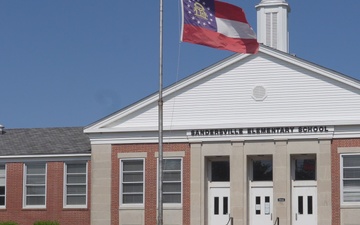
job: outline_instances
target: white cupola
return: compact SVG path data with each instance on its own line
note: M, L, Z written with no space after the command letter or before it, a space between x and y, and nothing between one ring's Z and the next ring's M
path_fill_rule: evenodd
M286 0L263 0L256 6L257 12L257 36L258 42L263 44L274 48L288 53L289 51L288 23L288 13L290 12L290 8Z

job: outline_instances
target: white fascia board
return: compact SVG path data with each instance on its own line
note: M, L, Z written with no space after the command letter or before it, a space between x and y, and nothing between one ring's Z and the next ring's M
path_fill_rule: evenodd
M18 162L37 161L62 161L81 160L90 160L91 158L91 153L86 153L88 154L69 154L43 155L10 155L0 156L0 162Z
M280 140L289 140L312 139L333 139L333 132L323 134L302 134L284 135L286 134L280 135L245 135L241 136L211 137L190 137L186 135L179 137L164 138L163 143L188 143L211 142L222 142L226 141L235 142L244 141L275 140L273 141ZM153 137L141 138L124 139L120 138L114 138L108 139L104 138L100 139L92 139L91 142L92 145L109 144L154 144L158 143L158 137L154 136Z
M297 126L324 126L329 125L327 126L350 125L360 125L360 120L348 120L326 121L312 121L307 120L307 121L282 122L271 122L251 123L247 123L215 124L214 123L208 124L200 124L182 125L178 125L164 126L163 129L165 131L170 131L174 132L183 130L202 129L211 129L234 128L247 128L270 127ZM105 133L114 133L112 134L127 133L127 137L133 137L134 132L135 134L158 131L158 126L150 126L146 127L133 127L101 128L101 132L97 131L98 132L89 132L88 135L90 136L97 133L102 133L101 136Z
M234 141L257 140L279 140L302 139L322 139L345 138L356 138L360 137L360 125L358 120L357 123L352 123L348 121L345 123L328 123L323 122L313 123L315 122L307 123L296 123L280 125L278 124L262 124L262 126L238 126L240 127L233 126L224 128L220 127L200 127L177 130L164 130L164 143L187 142L205 142ZM230 136L190 136L188 131L199 129L199 130L208 129L233 129L240 128L245 130L249 129L279 127L307 127L310 126L328 126L329 132L323 133L293 133L271 134L246 134ZM153 131L141 132L132 132L106 133L90 134L89 137L92 145L103 144L124 144L147 143L158 143L158 131L152 130Z

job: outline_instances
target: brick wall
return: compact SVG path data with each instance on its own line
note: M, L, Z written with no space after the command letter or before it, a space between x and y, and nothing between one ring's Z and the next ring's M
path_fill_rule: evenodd
M20 225L33 225L34 221L45 220L58 221L62 225L90 225L90 196L88 195L88 209L63 209L63 192L64 162L47 162L47 179L46 202L46 209L23 209L23 171L24 163L7 163L6 166L7 171L6 184L6 209L0 209L0 222L5 221L12 221L16 222ZM90 161L88 164L88 193L90 193Z
M335 139L332 143L332 163L331 167L332 181L332 225L340 225L341 218L340 217L340 156L337 151L339 147L360 147L360 139Z
M111 224L119 224L119 160L117 157L117 153L141 152L147 152L147 157L145 161L145 225L156 225L156 217L157 213L156 209L157 201L156 197L157 189L157 159L154 153L158 151L158 144L130 144L128 145L113 145L112 150L112 192L111 215ZM179 144L163 144L163 152L172 151L185 151L185 156L183 160L183 225L190 225L190 146L186 143L182 144L178 143Z

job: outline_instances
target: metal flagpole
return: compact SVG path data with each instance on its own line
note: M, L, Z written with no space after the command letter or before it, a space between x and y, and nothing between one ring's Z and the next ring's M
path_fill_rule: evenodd
M158 181L158 217L157 224L159 225L163 225L163 191L162 187L163 181L163 98L162 94L163 82L163 0L160 0L160 46L159 69L159 88L158 111L158 129L159 133L158 148L159 158Z

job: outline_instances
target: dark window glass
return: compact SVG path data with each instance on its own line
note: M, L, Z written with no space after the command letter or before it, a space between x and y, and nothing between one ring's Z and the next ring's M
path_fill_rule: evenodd
M0 186L0 195L5 195L5 186Z
M298 159L296 160L295 161L295 180L315 180L316 174L316 160L314 159Z
M273 171L272 164L272 160L254 160L253 163L253 180L256 181L272 181L272 169Z
M270 197L269 196L265 196L265 202L268 203L270 202Z
M220 182L218 181L226 182L230 181L230 176L229 161L213 161L215 162L211 162L211 181L215 181Z
M219 214L219 197L215 197L214 200L214 214L217 215Z
M4 196L0 196L0 205L3 206L5 205L5 197Z
M313 201L312 196L308 196L307 199L308 197L308 214L313 214Z
M298 212L299 214L303 214L303 196L298 196Z
M228 197L223 197L223 213L224 215L228 214Z

